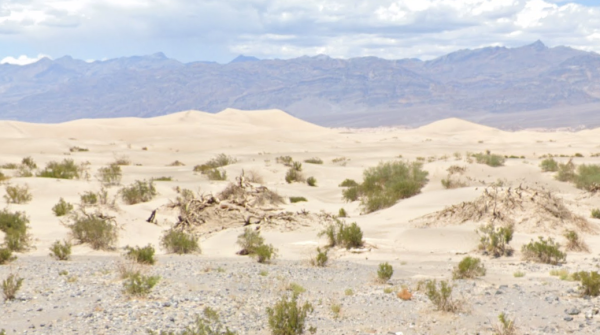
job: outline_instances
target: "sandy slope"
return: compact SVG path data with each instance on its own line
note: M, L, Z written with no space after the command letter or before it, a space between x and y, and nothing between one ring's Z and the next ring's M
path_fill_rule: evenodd
M150 202L129 206L118 200L119 210L111 213L122 227L118 246L154 244L158 249L159 236L174 222L175 215L159 215L159 226L145 222L152 211L175 197L174 186L216 194L229 183L224 181L215 182L191 171L194 165L203 163L221 152L239 159L238 163L225 167L230 181L243 170L254 170L264 177L266 186L284 196L305 196L309 202L282 205L286 210L337 213L343 206L350 215L349 222L355 221L362 227L367 242L373 249L366 254L352 254L338 250L334 257L359 261L367 259L411 263L429 259L445 261L449 256L474 250L478 240L475 230L478 224L471 222L460 225L426 228L417 228L412 220L454 204L473 200L481 194L484 185L503 179L506 185L543 186L565 199L567 206L577 214L588 217L591 209L600 206L599 197L588 195L569 184L556 181L550 173L542 173L539 168L539 156L546 153L570 155L581 153L586 157L574 159L576 163L600 163L600 158L591 158L590 154L600 152L599 129L573 133L559 132L506 132L456 119L442 120L418 129L402 130L377 129L354 131L327 129L304 122L277 110L259 111L242 111L229 109L215 115L196 111L189 111L148 119L131 118L76 121L53 125L30 124L8 121L0 122L0 164L20 162L23 157L31 155L41 168L49 161L71 158L78 163L89 161L91 174L118 158L128 158L133 164L123 168L123 186L142 179L170 176L174 181L156 183L160 195ZM359 203L344 203L338 184L346 178L360 179L364 169L400 157L407 160L424 159L429 181L420 194L400 202L390 208L362 216ZM100 190L100 185L93 177L89 180L59 180L39 178L11 178L9 184L29 184L34 200L24 205L7 205L8 209L23 211L29 216L35 248L28 255L47 255L49 246L54 240L68 238L68 231L50 210L60 197L77 204L82 192ZM320 224L291 231L264 228L265 239L279 249L280 259L306 260L323 240L317 237ZM237 235L242 231L241 226L201 237L202 253L207 257L235 257ZM313 157L323 158L324 165L303 164L304 174L318 179L318 187L310 187L305 184L288 184L283 180L287 168L275 162L275 157L288 155L299 161ZM466 161L467 152L478 153L486 150L503 155L525 156L525 159L508 159L504 167L494 168ZM468 171L462 177L468 187L445 190L439 181L447 175L446 169L452 165L466 166ZM108 252L95 251L84 245L74 247L74 253L80 255L102 255ZM600 252L600 236L585 235L593 254ZM515 245L516 250L536 234L516 233ZM347 157L347 164L332 163L332 158ZM72 146L87 148L87 152L68 152ZM185 166L166 166L176 160L183 162ZM108 189L112 197L116 196L119 186ZM584 254L572 254L572 259L583 258ZM12 175L14 171L3 169L3 174ZM591 224L599 224L599 220L590 219ZM557 158L563 163L569 158Z

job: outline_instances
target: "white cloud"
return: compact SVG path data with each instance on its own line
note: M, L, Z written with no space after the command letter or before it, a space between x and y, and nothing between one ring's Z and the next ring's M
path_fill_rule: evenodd
M43 58L51 58L47 55L45 55L41 54L36 57L29 57L25 55L22 55L16 58L10 56L6 57L1 60L0 59L0 64L26 65L37 62L38 61Z

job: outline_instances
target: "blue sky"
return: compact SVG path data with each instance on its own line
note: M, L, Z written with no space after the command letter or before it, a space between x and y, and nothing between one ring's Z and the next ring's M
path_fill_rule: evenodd
M563 1L559 0L0 0L0 62L25 64L44 56L56 58L67 55L86 60L98 60L125 56L150 54L159 51L181 61L209 60L224 63L241 54L265 58L291 58L306 55L326 54L341 58L376 56L390 59L411 58L431 59L459 49L501 45L511 47L525 45L539 39L549 46L565 45L580 49L600 52L600 0Z

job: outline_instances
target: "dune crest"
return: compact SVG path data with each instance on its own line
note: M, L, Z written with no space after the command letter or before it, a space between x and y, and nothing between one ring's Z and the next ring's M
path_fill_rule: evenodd
M476 132L488 132L492 131L494 132L501 133L502 131L498 129L482 125L461 119L457 118L448 118L446 119L440 120L418 128L418 130L426 132L445 133L453 133Z

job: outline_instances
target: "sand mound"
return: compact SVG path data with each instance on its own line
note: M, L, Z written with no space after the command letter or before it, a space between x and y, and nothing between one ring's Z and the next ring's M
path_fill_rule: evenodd
M460 119L456 118L450 118L438 121L432 123L418 128L418 130L426 132L439 133L458 133L471 132L496 133L500 133L503 131L490 127L481 125Z
M448 207L443 210L414 220L419 226L437 226L462 224L468 221L485 223L490 222L503 225L514 225L515 231L527 233L548 233L561 234L567 229L581 232L594 233L598 230L583 217L573 214L565 205L563 200L542 188L529 188L520 186L516 188L497 188L493 187L485 188L481 196L471 202L466 202Z
M325 128L309 123L294 117L283 111L275 109L271 110L259 110L245 111L234 109L225 109L214 116L232 122L242 123L249 126L264 127L279 129L288 129L298 131L313 131L324 130Z

